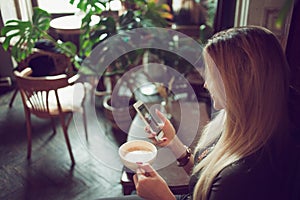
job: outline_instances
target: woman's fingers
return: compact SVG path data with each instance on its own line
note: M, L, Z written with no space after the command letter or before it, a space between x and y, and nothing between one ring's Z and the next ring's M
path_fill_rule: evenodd
M136 173L133 177L134 184L137 185L138 181L138 178Z
M167 119L162 112L157 109L155 111L156 113L163 123L164 123L168 120Z
M161 136L164 138L159 137L158 139L157 135L158 133L153 132L149 125L145 127L145 132L148 133L148 139L150 139L151 140L153 144L160 146L166 146L174 136L175 134L175 130L173 126L170 121L166 118L162 112L157 109L155 111L158 117L161 119L162 123L158 125L163 129L164 136Z
M142 180L145 176L146 178L146 174L144 170L140 168L138 168L136 172L136 176L137 180Z
M168 128L169 127L173 127L173 125L171 123L162 112L157 109L156 108L156 113L161 120L162 122L162 124L160 125L162 128L167 127Z
M148 135L148 138L151 138L156 136L157 134L151 130L149 126L147 126L145 127L145 131Z
M150 135L151 131L151 130L149 126L146 126L145 128L145 132L149 133Z
M162 137L164 138L158 139L156 138L157 134L153 132L149 134L148 135L148 139L150 139L154 145L160 145L160 146L168 143L165 143L169 140L168 139L167 137Z
M157 172L155 170L150 164L146 163L144 164L139 165L139 168L137 170L137 174L139 173L143 175L143 176L152 177L157 175Z
M147 163L143 164L139 164L139 168L136 171L136 173L133 177L134 184L137 185L138 181L139 181L147 177L153 177L157 175L157 173L152 167L152 166Z
M153 143L156 143L156 138L155 138L157 134L154 132L152 132L149 126L146 126L145 129L145 131L148 135L148 139L151 139Z

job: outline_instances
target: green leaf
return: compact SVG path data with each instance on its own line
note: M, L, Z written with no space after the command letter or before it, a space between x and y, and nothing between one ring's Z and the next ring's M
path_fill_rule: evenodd
M107 7L105 6L107 2L108 1L92 0L79 0L76 6L78 8L82 11L86 12L90 12L90 11L96 14L96 13L99 14L103 11L101 7ZM75 1L74 0L70 0L70 3L74 5Z
M71 57L75 55L77 51L77 48L75 44L71 42L67 41L69 42L65 42L61 44L60 43L60 47L62 51L62 53L66 53L64 54L68 55L68 57Z
M51 17L51 15L47 12L46 11L41 9L37 7L36 6L33 10L34 12L32 17L32 21L34 25L42 24L42 22L39 22L45 19L48 19L50 23Z
M3 27L1 31L1 35L4 36L8 37L8 36L20 31L17 30L17 26L5 26L7 27Z
M32 49L34 48L35 42L46 35L47 35L46 31L50 28L50 14L43 10L39 8L34 8L33 11L32 22L28 21L15 20L9 20L1 30L1 35L5 37L5 41L2 46L7 50L11 44L14 39L15 45L11 49L11 53L17 62L19 62L24 59L30 54L32 53Z
M6 37L2 45L5 51L6 50L7 51L10 45L10 43L11 39L15 36L13 35Z
M285 21L287 16L293 5L293 0L286 0L281 9L277 18L275 22L275 27L280 30L282 27Z

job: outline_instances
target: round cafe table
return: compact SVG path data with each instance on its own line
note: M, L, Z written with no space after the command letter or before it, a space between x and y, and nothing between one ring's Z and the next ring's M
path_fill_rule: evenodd
M50 22L50 27L55 31L58 36L59 39L66 42L66 41L70 41L74 43L77 47L78 49L79 45L79 39L82 17L82 15L66 15L68 16L64 16L52 19ZM92 16L92 22L91 20L90 26L92 26L98 23L101 17L97 16Z
M80 30L82 17L81 17L77 15L66 15L68 16L64 16L52 19L50 22L50 27L54 28L55 29L59 32L62 31L68 31L71 33L80 33Z

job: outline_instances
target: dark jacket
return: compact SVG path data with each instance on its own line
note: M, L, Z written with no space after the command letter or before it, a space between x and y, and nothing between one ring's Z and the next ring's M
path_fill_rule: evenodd
M209 200L252 200L296 200L299 196L295 194L295 190L299 190L299 179L297 183L297 173L299 173L299 151L291 146L285 146L286 149L278 151L278 149L271 148L270 145L266 145L265 147L254 153L225 167L215 178L211 187L209 196ZM190 185L190 194L181 196L182 197L177 199L191 199L195 184L201 174L191 176ZM203 152L199 152L195 156L195 162L199 155ZM278 155L277 152L281 152Z

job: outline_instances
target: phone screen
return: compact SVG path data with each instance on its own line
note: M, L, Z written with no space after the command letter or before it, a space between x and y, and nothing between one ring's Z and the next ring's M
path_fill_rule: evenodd
M160 129L159 125L155 120L149 111L147 107L143 104L141 104L138 108L138 109L143 116L146 121L150 126L150 127L153 131L157 133L161 131L161 127Z

